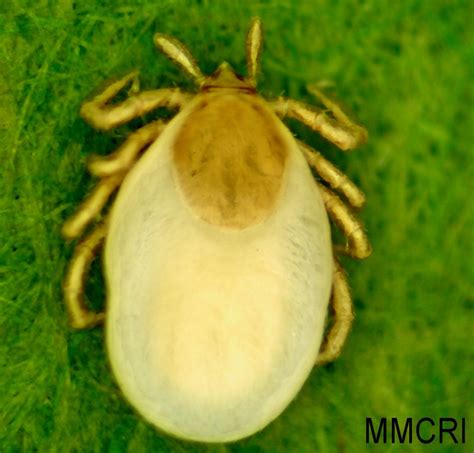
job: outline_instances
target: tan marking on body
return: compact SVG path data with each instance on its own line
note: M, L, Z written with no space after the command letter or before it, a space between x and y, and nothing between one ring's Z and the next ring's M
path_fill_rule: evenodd
M268 217L277 201L280 190L288 152L286 139L278 126L277 117L257 98L251 95L233 94L210 95L203 98L183 124L175 142L173 155L179 185L190 207L202 219L212 224L237 229L241 229L263 221Z

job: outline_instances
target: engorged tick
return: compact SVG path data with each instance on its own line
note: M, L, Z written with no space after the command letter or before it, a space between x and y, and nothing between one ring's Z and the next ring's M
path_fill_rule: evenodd
M173 435L197 441L224 442L246 437L262 429L284 410L302 386L314 365L332 361L339 355L353 320L351 297L343 269L334 257L327 213L347 237L344 253L360 259L370 255L370 246L361 223L331 189L339 191L354 209L364 205L364 195L349 179L317 152L294 138L281 119L287 117L297 119L345 151L366 141L367 131L356 124L315 86L309 89L324 106L325 110L282 97L269 102L256 93L256 81L262 42L260 19L254 18L247 36L247 78L240 77L224 62L211 76L204 76L183 43L158 33L154 41L161 51L194 78L200 90L195 94L172 88L139 92L137 72L131 73L82 106L81 116L94 127L107 131L160 107L181 110L170 122L157 120L133 132L115 153L105 158L93 156L87 165L91 174L101 179L94 190L61 230L67 239L79 238L118 188L117 198L103 220L77 245L64 281L64 295L72 327L85 329L106 320L107 347L113 371L126 398L147 421ZM107 284L106 312L91 312L84 302L84 285L90 264L105 239L104 271ZM108 103L130 82L134 93L122 103ZM323 343L328 305L331 299L334 316ZM315 183L310 167L321 179Z

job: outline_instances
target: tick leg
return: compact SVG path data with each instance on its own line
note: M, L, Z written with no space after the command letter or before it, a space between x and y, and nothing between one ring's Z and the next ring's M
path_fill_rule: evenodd
M84 300L84 291L86 278L90 265L93 260L107 233L107 227L106 223L102 223L94 229L92 233L80 242L76 247L65 277L63 288L64 296L71 326L77 329L89 328L101 323L104 319L104 312L92 312L86 306Z
M297 141L309 165L317 172L320 177L330 185L332 189L340 191L354 208L361 208L365 202L365 196L363 192L344 174L340 170L327 160L317 151L300 141Z
M341 252L345 253L354 258L363 259L369 256L371 252L371 247L368 239L364 231L363 225L354 215L346 205L332 191L320 184L318 185L325 205L330 216L345 235L348 240L346 247Z
M134 94L123 102L113 105L108 105L108 102L122 89L128 84L132 82L132 89L138 86L137 72L132 72L122 79L111 84L105 90L90 101L83 104L80 112L83 119L93 126L98 129L108 130L120 125L160 107L175 108L181 108L191 96L176 88L171 88L152 90Z
M155 141L166 124L158 120L143 127L131 134L116 152L106 157L101 157L93 156L88 165L90 172L94 175L102 178L87 198L82 203L75 213L66 221L62 229L62 235L68 239L73 239L79 237L88 224L98 215L103 207L107 202L112 193L116 190L123 180L126 174L135 162L138 155L146 146Z
M331 303L334 314L334 319L333 323L316 360L316 365L321 365L335 360L340 354L350 330L354 316L352 306L352 301L348 284L344 271L341 265L335 259L334 264L333 286L331 299Z
M90 173L95 176L102 177L108 177L119 173L128 171L134 163L138 155L143 149L143 148L156 140L166 125L163 121L158 120L143 127L132 133L125 142L121 145L117 151L105 157L100 157L96 155L91 155L88 162L88 168Z
M361 134L364 142L367 138L367 131L362 127L356 124L342 109L338 103L332 100L328 97L315 85L307 86L308 91L312 94L333 114L334 118L347 127L352 130Z
M368 135L366 129L358 125L348 118L337 104L329 99L318 90L312 87L310 91L317 96L330 112L332 113L333 117L327 115L325 111L319 108L310 106L295 100L283 98L279 98L271 104L275 112L281 117L288 117L296 119L317 132L343 150L350 150L364 143L367 139Z
M77 211L64 224L61 231L64 238L69 239L74 239L80 236L85 228L99 213L108 200L111 195L121 183L125 175L123 173L101 179L99 182L91 193L82 203Z

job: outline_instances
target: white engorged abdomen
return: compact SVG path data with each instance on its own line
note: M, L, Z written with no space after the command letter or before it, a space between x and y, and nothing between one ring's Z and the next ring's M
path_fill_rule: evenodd
M201 441L218 442L233 440L253 434L279 415L296 394L309 374L320 347L332 280L332 253L327 215L309 169L295 145L290 154L281 198L274 213L263 223L241 231L221 229L197 219L185 204L173 178L170 144L180 119L156 141L128 176L114 205L106 247L106 275L108 287L107 323L107 340L110 360L118 382L126 397L144 417L159 428L177 436Z

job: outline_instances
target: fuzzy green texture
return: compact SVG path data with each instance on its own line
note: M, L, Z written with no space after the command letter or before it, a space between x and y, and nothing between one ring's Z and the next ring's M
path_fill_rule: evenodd
M473 62L468 20L474 16L470 0L392 1L383 0L215 1L144 0L130 1L9 0L0 5L0 338L0 450L4 452L56 451L61 452L255 452L471 451L474 439L473 362L473 249L472 158L473 126L469 60ZM334 91L370 131L369 143L353 153L344 154L301 125L289 122L296 135L324 153L367 193L367 206L360 212L375 252L363 263L343 258L355 299L356 320L341 358L333 364L314 370L296 399L277 420L255 436L230 445L207 445L184 442L157 432L133 412L118 390L108 366L102 328L74 333L68 326L61 293L61 280L74 246L61 240L60 227L96 182L85 172L85 158L94 151L104 155L114 150L132 129L145 123L143 119L109 133L96 132L78 117L79 104L97 87L136 68L141 71L141 89L179 85L193 90L193 83L153 47L152 36L158 30L184 41L207 74L225 59L242 74L245 70L245 35L251 16L261 16L266 34L258 87L268 99L281 94L311 103L305 84L323 79L334 81ZM427 447L415 442L410 446L374 446L365 444L365 418L418 417L467 417L467 445L437 442ZM105 296L99 263L93 264L87 294L93 307L100 307Z

